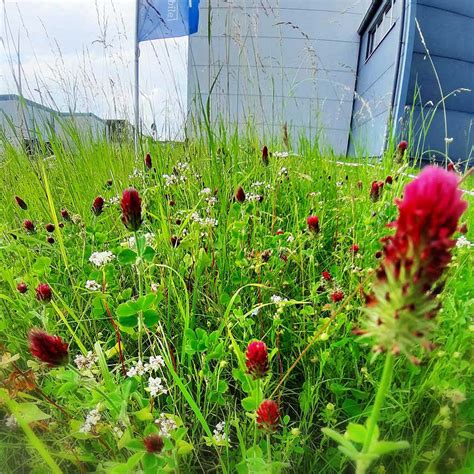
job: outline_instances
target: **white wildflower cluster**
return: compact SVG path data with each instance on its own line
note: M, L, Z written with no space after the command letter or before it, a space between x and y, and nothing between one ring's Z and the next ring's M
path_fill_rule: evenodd
M210 196L212 194L212 190L209 188L205 188L201 190L199 194L205 196Z
M273 157L281 159L283 158L287 158L291 155L288 152L284 151L282 152L275 152L273 153Z
M189 170L189 163L185 162L178 162L176 165L177 170L179 170L181 172L185 172Z
M155 424L157 425L159 432L160 436L165 437L169 437L173 431L177 429L178 426L174 420L163 413L161 413L158 419L155 420Z
M251 193L247 193L246 198L249 202L260 202L263 200L263 196L259 194Z
M165 185L166 187L170 187L177 184L186 182L187 178L183 175L170 174L172 175L164 174L162 176L165 181Z
M270 299L270 302L277 305L282 305L289 300L286 298L284 298L278 295L272 295Z
M159 289L159 284L157 283L152 283L150 288L153 293L157 293Z
M141 376L146 373L150 373L156 371L165 366L165 362L162 356L150 356L149 361L150 362L143 364L142 360L138 360L137 364L127 371L127 377Z
M78 223L79 225L82 221L82 220L81 216L77 214L73 214L71 217L72 222L77 225Z
M260 189L269 190L273 189L271 185L262 181L256 181L250 185L251 188L256 189Z
M4 422L6 427L11 428L9 429L14 429L18 427L18 423L14 415L12 413L11 415L5 416Z
M135 168L129 176L129 179L138 178L143 178L145 173L137 168Z
M154 233L149 233L149 232L144 235L146 245L152 247L154 243L155 235ZM132 249L136 247L136 240L134 235L133 235L128 238L127 243L128 247Z
M120 203L120 197L119 195L115 195L108 200L109 204L114 205L116 205Z
M225 427L226 423L224 422L219 422L213 431L213 437L216 443L230 443L230 439L228 436L225 432Z
M168 391L164 385L163 384L163 379L159 377L149 377L148 381L148 385L147 389L152 397L155 397L162 394L166 394Z
M98 267L100 267L108 263L109 263L115 259L115 255L111 252L109 251L105 251L103 252L96 252L92 253L89 259L89 261Z
M198 223L199 225L204 226L217 227L218 223L218 220L214 218L209 217L205 217L203 218L196 212L194 212L191 216L191 220L194 222Z
M116 426L113 427L112 430L115 436L120 439L121 438L123 437L126 427L124 423L120 421L119 421Z
M456 241L456 247L461 248L469 248L474 246L474 244L469 241L465 236L460 236Z
M79 354L75 357L74 361L78 369L81 370L90 369L96 364L97 360L97 356L92 351L88 351L86 355Z
M91 432L94 431L101 418L98 408L94 408L96 409L91 410L87 416L84 423L81 427L79 431L81 433L86 433L86 434Z
M288 175L288 169L285 167L283 167L279 170L278 175L281 177L287 177Z
M87 280L85 286L86 289L90 291L98 291L101 289L101 285L95 280Z

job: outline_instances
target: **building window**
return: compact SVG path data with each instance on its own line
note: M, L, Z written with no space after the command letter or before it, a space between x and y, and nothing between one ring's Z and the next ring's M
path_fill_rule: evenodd
M372 27L368 32L366 55L366 60L369 58L396 22L396 18L394 12L394 5L397 0L386 0L383 7L376 18Z

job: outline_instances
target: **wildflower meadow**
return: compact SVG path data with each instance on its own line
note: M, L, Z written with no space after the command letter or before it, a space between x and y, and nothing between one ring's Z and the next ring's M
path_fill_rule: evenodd
M468 171L447 163L412 168L409 143L392 144L379 162L361 157L348 163L301 140L297 153L281 143L261 143L256 137L222 136L168 144L143 140L137 157L130 143L78 141L68 148L53 142L53 156L30 156L6 143L0 163L0 446L1 472L63 473L353 473L474 473L472 377L473 317L473 182Z

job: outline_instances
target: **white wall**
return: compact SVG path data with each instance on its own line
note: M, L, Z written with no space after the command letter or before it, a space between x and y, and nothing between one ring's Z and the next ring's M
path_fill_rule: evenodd
M199 119L201 108L197 98L200 90L203 103L207 101L210 85L218 78L211 97L211 117L213 121L223 118L227 124L243 126L250 120L255 124L259 133L267 137L271 135L281 136L282 125L286 122L291 133L298 134L302 132L310 138L322 132L323 144L332 146L337 153L345 153L348 140L359 46L358 28L371 0L201 0L199 33L190 37L188 84L188 107L191 113L188 122L188 130L192 130L192 123ZM211 44L208 43L208 25L209 3L211 4Z

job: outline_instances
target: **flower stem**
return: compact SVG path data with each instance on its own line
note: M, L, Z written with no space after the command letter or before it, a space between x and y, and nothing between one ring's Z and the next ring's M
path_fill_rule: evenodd
M367 422L367 432L362 450L363 455L369 453L373 442L373 438L381 410L388 391L390 387L392 378L394 361L394 354L388 353L386 357L382 375L377 392L374 404L369 418ZM361 460L357 462L356 474L364 474L369 466L371 461Z
M269 464L271 464L272 460L271 451L271 443L270 434L268 431L266 436L267 440L267 459Z

